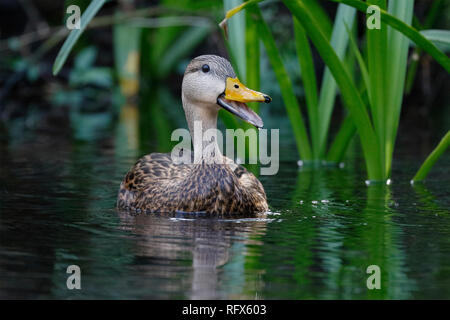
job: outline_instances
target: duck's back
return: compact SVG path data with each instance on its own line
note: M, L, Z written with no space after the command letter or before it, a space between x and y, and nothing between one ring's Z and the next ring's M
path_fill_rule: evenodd
M261 184L254 175L241 166L226 158L226 164L209 164L204 162L197 164L177 164L172 161L170 154L153 153L138 160L125 177L121 184L118 197L117 207L139 211L156 212L194 212L251 214L263 212L268 210L265 192Z

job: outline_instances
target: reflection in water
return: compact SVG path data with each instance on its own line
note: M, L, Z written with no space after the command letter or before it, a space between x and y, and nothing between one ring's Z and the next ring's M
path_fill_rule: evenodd
M204 217L200 218L166 215L131 215L126 212L120 212L120 228L139 236L133 251L135 259L153 266L141 275L145 280L145 277L171 278L180 279L162 283L158 290L185 292L188 299L224 299L228 297L227 293L220 290L221 283L220 279L229 270L222 268L227 263L243 270L242 260L236 254L244 254L233 249L234 246L240 247L250 243L249 239L254 235L263 236L266 224L270 220L263 218L228 220ZM184 267L184 275L180 272Z

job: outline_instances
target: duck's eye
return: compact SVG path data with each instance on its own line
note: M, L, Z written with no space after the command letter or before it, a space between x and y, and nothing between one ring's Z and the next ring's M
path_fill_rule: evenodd
M210 70L210 68L208 64L204 64L202 67L202 71L205 73L209 72Z

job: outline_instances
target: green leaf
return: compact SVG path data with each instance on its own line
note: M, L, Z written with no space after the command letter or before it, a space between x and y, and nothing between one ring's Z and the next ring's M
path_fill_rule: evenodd
M352 119L350 115L347 115L343 121L339 130L332 144L331 145L327 155L327 161L337 163L342 159L347 148L352 138L356 132L356 128Z
M402 34L389 26L388 35L388 45L387 49L389 54L386 58L385 67L386 65L385 81L388 85L384 94L385 98L385 152L385 173L386 177L390 176L394 148L401 110L404 92L405 81L408 59L409 40ZM412 19L414 8L414 0L407 1L391 1L389 4L389 13L408 24L412 23Z
M56 58L53 67L53 75L57 75L63 66L67 59L73 47L79 38L86 28L89 23L104 4L108 0L93 0L89 5L85 12L82 15L80 19L80 29L75 29L71 31L69 35L65 41Z
M439 48L443 51L447 52L450 51L450 30L449 30L428 29L430 30L423 30L419 32L426 38L431 41Z
M447 57L447 55L437 48L432 42L428 40L419 32L414 28L388 13L384 10L380 9L381 20L390 26L399 31L411 40L418 46L428 53L446 70L450 73L450 58ZM329 0L334 2L343 3L353 7L359 10L365 13L369 5L366 3L359 0Z
M245 43L246 57L246 73L244 81L246 85L250 88L254 90L260 90L260 40L258 36L258 27L254 20L254 16L258 16L256 15L254 6L249 6L245 13L246 13ZM249 103L253 110L258 111L259 107L259 103Z
M71 72L69 81L70 85L76 86L79 85L81 86L86 85L94 85L102 87L108 88L112 87L113 83L111 72L110 68L90 68L92 69L75 70Z
M296 98L292 84L287 72L282 61L281 56L271 32L261 13L259 7L255 7L255 19L258 25L259 37L263 42L270 62L280 87L281 92L288 116L291 122L292 127L298 150L302 159L311 160L312 156L311 149L305 125L300 111L300 107Z
M325 36L320 30L319 22L314 18L304 4L300 1L292 1L284 0L283 2L302 25L322 58L330 70L340 88L342 97L351 114L353 120L357 128L361 140L367 167L369 179L374 180L382 180L383 175L379 163L379 143L374 131L363 101L348 72Z
M346 28L348 33L350 37L350 47L353 52L354 53L357 60L362 77L363 81L365 87L368 92L369 102L371 101L369 87L370 89L370 80L368 71L366 65L362 56L358 48L358 46L352 32L348 27L346 24Z
M74 68L80 70L87 69L93 66L95 62L97 55L97 51L96 47L92 46L88 46L90 47L85 48L80 52L78 54L75 58L74 63Z
M239 77L245 81L246 69L246 61L245 30L246 20L244 12L237 12L233 17L228 20L228 37L229 41L230 49L232 53L232 60L235 70ZM243 0L224 0L224 8L225 12L235 7L239 6L243 4Z
M314 160L319 158L319 124L318 101L317 85L312 55L309 43L304 29L298 21L294 17L294 28L296 48L298 58L301 72L302 83L305 91L306 103L309 117L311 141Z
M310 11L317 19L317 20L321 22L321 26L322 30L327 38L330 39L334 28L331 20L326 11L323 9L318 0L303 0L303 1Z
M424 179L425 179L428 174L428 173L434 164L447 149L450 145L450 131L448 131L444 137L442 139L438 145L427 158L422 165L412 180L412 183L420 181Z
M319 130L320 134L319 143L319 147L321 156L325 155L326 146L326 142L328 134L331 117L334 107L337 90L336 82L331 73L328 67L325 70L321 85L318 108L320 116ZM352 26L356 15L356 10L346 5L339 5L337 11L330 42L330 44L341 61L344 57L348 43L349 36L345 28L345 24ZM316 16L313 11L310 11L312 16ZM321 22L317 25L321 26Z
M382 171L385 172L384 165L385 154L386 124L385 114L387 86L389 84L386 82L387 38L387 28L384 22L381 22L380 29L367 29L367 49L368 67L370 83L371 84L368 88L370 98L370 109L375 131L378 138L380 151L380 159L377 159L382 167ZM371 5L375 5L382 9L386 9L386 0L367 0L367 3Z

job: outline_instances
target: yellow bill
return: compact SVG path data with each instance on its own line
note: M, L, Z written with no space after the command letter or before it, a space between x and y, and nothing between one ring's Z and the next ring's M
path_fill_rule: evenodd
M226 81L225 98L229 100L241 102L264 102L268 103L271 102L271 98L269 96L257 91L248 88L240 82L238 78L232 78L228 77Z
M232 78L228 77L226 81L226 85L225 92L218 97L217 102L224 109L236 115L247 122L259 128L263 128L263 121L254 111L245 104L247 102L261 102L270 103L271 99L269 96L257 91L251 90L244 85L236 78Z

